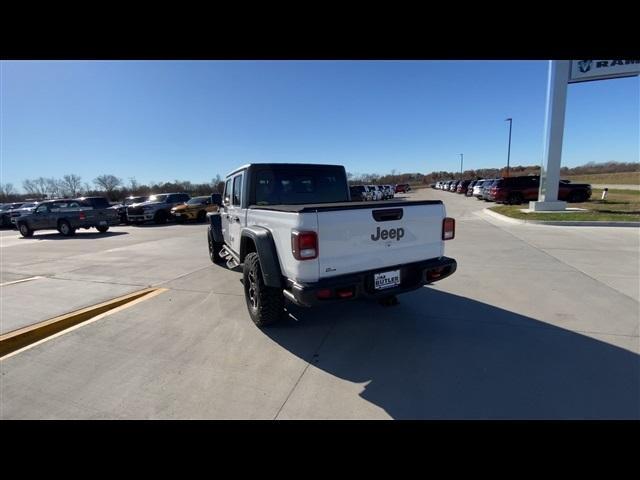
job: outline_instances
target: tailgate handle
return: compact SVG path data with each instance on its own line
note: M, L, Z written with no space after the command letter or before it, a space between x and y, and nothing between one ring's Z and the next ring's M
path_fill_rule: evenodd
M395 208L397 209L373 210L372 213L373 217L377 222L398 220L402 219L403 215L403 208Z

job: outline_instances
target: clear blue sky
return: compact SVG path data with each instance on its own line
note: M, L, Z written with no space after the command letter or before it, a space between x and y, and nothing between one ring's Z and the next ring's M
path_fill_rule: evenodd
M423 172L459 169L459 153L464 153L465 169L506 165L508 129L507 117L513 117L511 165L539 165L542 158L547 61L118 61L2 61L1 66L1 181L20 188L24 178L59 177L68 173L78 173L86 183L104 172L139 182L181 180L204 182L248 162L311 162L344 164L352 173ZM638 161L640 145L640 83L638 77L569 85L563 165L574 166L591 161Z

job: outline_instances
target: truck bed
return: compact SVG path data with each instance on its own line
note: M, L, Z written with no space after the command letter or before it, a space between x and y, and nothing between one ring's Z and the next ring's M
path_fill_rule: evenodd
M403 207L419 205L438 205L442 204L442 200L380 200L378 201L356 202L322 203L314 204L286 205L251 205L249 209L268 210L295 213L302 213L321 212L338 210L366 209L371 208Z

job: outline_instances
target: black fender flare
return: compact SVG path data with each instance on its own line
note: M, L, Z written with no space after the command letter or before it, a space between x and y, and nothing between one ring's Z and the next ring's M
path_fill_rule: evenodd
M241 264L249 251L248 247L249 243L247 240L251 239L255 245L260 262L263 279L266 286L283 288L282 275L277 254L277 250L271 233L268 229L258 226L252 226L241 229L241 237L240 260Z
M221 219L220 212L208 212L207 215L209 222L209 233L214 243L220 244L224 244L224 240L222 232Z

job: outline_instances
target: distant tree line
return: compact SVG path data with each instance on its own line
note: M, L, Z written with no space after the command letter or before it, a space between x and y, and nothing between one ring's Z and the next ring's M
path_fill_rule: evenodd
M139 196L167 192L185 192L193 196L222 193L225 184L219 174L208 183L193 183L189 181L175 180L171 182L159 182L151 181L148 185L138 183L135 178L129 178L127 182L113 174L103 174L93 179L92 185L83 181L79 175L68 174L59 179L40 177L23 181L22 186L25 193L18 193L13 184L9 183L0 184L0 203L31 199L38 200L54 198L71 198L81 196L106 196L112 201L118 201L130 196ZM389 184L408 183L413 185L428 184L443 180L493 178L506 175L506 168L485 168L458 172L440 171L427 174L417 173L400 173L395 170L388 174L364 173L347 173L349 184ZM601 163L590 162L584 165L571 168L561 166L561 175L576 175L625 172L640 172L640 162L618 162L610 161ZM518 166L510 166L510 176L540 174L540 166Z
M22 188L25 193L18 193L13 184L9 183L0 184L0 203L29 200L40 200L56 198L74 198L82 196L104 196L113 201L119 201L129 196L140 196L168 192L181 192L188 193L193 196L206 195L217 192L221 193L224 187L224 183L219 174L208 183L193 183L189 181L175 180L171 182L151 182L147 185L138 183L135 178L129 178L126 183L120 178L110 174L103 174L93 179L92 184L83 181L79 175L69 174L59 178L49 178L41 177L23 180Z
M350 185L365 184L389 184L408 183L413 185L430 184L438 181L468 179L496 178L507 175L507 168L490 168L466 170L462 172L441 171L433 172L428 174L412 173L399 174L394 170L389 174L384 175L364 173L364 174L347 172L347 176ZM605 173L630 172L640 172L640 163L628 162L615 162L611 161L600 163L590 162L584 165L570 168L562 166L560 173L564 176ZM509 176L540 175L540 165L528 166L516 165L509 167Z

